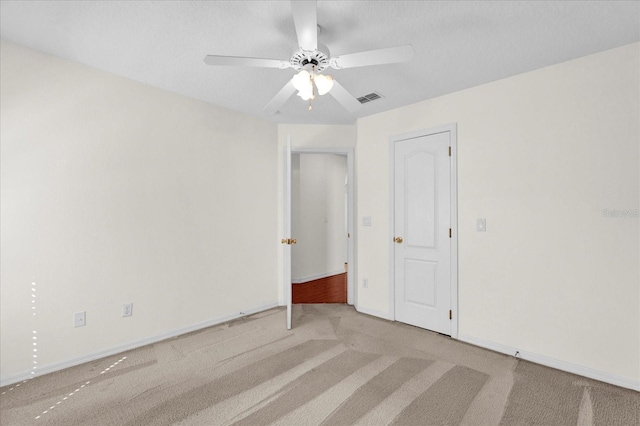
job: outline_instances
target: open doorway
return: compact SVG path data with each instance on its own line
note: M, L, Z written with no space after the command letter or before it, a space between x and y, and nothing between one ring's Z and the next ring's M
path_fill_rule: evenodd
M296 236L297 244L292 247L291 279L292 283L292 303L348 303L348 216L348 168L346 155L323 153L296 153L292 155L291 170L291 191L292 235Z
M298 243L292 246L291 259L291 291L292 303L346 303L353 304L353 280L348 267L353 258L353 249L351 238L353 200L352 183L349 178L352 171L353 151L346 149L335 150L323 149L295 149L291 158L291 220L292 232Z

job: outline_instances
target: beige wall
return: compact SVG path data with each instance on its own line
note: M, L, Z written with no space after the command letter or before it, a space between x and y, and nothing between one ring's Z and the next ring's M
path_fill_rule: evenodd
M1 49L1 319L1 375L4 380L31 370L31 331L37 330L40 367L56 365L96 353L277 303L276 261L277 193L277 125L253 118L3 42ZM73 312L87 311L87 326L72 328ZM37 284L37 316L31 316L31 280ZM122 303L134 302L133 317L121 318Z
M459 337L509 347L614 376L638 385L640 377L639 217L604 218L603 209L639 209L639 159L639 44L633 44L358 120L356 162L358 188L358 307L385 316L389 311L389 242L393 232L389 226L389 137L408 132L457 122L458 136ZM487 232L475 232L476 218L487 218ZM372 227L361 227L362 216L372 216ZM369 279L369 287L362 288L362 277Z

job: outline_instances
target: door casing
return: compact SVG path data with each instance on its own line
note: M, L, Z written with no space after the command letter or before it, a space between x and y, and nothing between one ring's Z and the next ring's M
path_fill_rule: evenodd
M446 132L450 132L451 160L451 166L450 170L451 176L450 196L451 204L451 226L452 230L451 247L451 308L452 312L451 337L457 339L458 335L458 238L457 203L457 124L453 123L433 128L406 133L390 137L389 142L389 189L390 193L389 202L389 266L389 319L395 320L395 265L393 253L395 249L394 244L395 210L394 178L395 174L395 143L402 140Z

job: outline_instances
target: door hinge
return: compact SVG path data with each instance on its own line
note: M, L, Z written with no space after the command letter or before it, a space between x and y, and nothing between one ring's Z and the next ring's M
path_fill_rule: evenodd
M452 230L453 229L449 228L449 238L452 238Z
M448 153L451 158L451 146L449 146L448 149Z
M452 310L449 310L449 319L452 320Z

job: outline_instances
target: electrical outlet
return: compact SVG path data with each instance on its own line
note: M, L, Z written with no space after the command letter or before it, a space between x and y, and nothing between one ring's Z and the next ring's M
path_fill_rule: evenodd
M368 280L369 279L365 278L363 280L363 288L368 288Z
M81 327L86 325L86 311L81 311L83 312L78 312L74 313L73 320L74 327Z
M123 305L122 311L122 315L123 317L127 317L132 316L132 312L133 304L131 303L127 303Z

